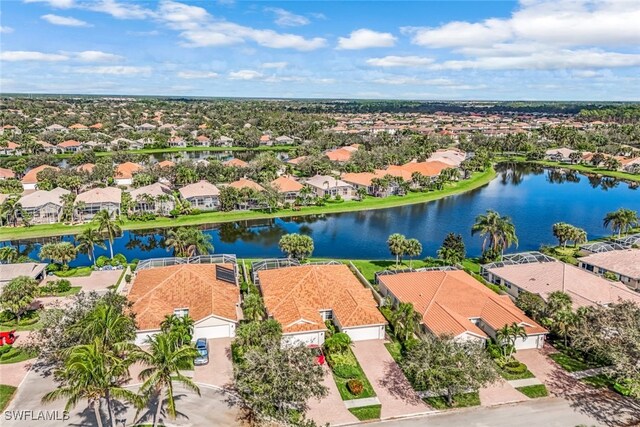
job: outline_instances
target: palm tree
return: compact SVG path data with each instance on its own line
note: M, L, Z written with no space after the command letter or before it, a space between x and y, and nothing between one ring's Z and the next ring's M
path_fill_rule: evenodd
M161 331L172 335L176 340L178 345L181 346L190 343L194 332L194 320L189 316L177 316L175 313L170 315L166 315L164 320L161 323Z
M128 361L108 350L101 343L97 338L92 344L73 347L64 362L64 367L58 371L58 375L62 380L64 385L46 394L42 399L43 404L63 398L68 399L64 409L68 411L76 406L79 401L86 399L93 408L98 427L102 427L102 419L100 411L100 403L102 399L106 399L110 423L115 427L116 420L113 414L111 402L112 398L125 400L137 406L141 406L141 399L133 392L122 387L129 378L128 371Z
M94 220L97 224L98 232L102 233L109 241L110 257L113 258L113 242L116 236L122 233L122 229L118 223L120 220L116 216L115 212L111 213L106 210L101 210L94 216Z
M406 239L404 235L397 233L393 233L395 234L390 235L387 241L387 244L392 255L396 256L396 268L398 267L400 258L404 253L405 249L405 245Z
M603 221L604 227L611 227L613 232L617 232L619 238L623 232L627 232L632 228L638 226L639 220L637 212L630 209L622 208L615 211L607 213Z
M504 325L503 327L496 331L496 341L500 346L504 356L507 360L511 359L512 355L515 350L515 342L518 337L524 339L527 337L525 329L521 326L514 322L510 325Z
M392 313L392 317L391 320L396 336L404 342L411 338L420 321L420 316L414 309L413 305L410 303L400 303Z
M119 350L128 349L132 349L130 343L126 342L135 330L135 324L131 317L125 315L115 305L106 303L100 303L80 322L73 327L88 341L97 339L104 348L111 349L121 348Z
M570 295L564 292L560 291L554 291L548 295L545 311L546 317L553 318L556 312L571 310L570 309L572 306L572 299Z
M421 243L416 239L408 239L405 243L405 248L404 253L410 257L410 268L412 268L412 264L413 258L420 255L423 249Z
M95 245L103 249L106 249L106 246L104 242L104 237L98 232L97 228L91 227L93 226L89 226L77 236L76 240L78 244L76 248L79 252L87 254L90 260L95 267Z
M0 262L13 263L20 257L16 248L12 246L5 246L0 248Z
M245 296L242 306L243 313L245 319L252 321L259 321L264 319L265 314L265 310L264 306L260 297L257 293L250 293Z
M557 332L557 333L563 337L565 347L567 346L567 342L569 333L578 320L578 316L573 312L569 309L565 309L557 312L554 314L553 323L554 328Z
M513 244L518 245L518 239L516 234L515 227L510 218L505 216L500 218L498 225L499 247L503 256L503 254L505 249L509 248Z
M495 211L488 209L486 214L481 214L477 216L474 224L472 227L471 232L472 236L478 233L484 237L482 248L483 253L488 245L494 250L497 246L500 215Z
M154 424L158 422L161 412L163 400L162 395L164 390L167 403L167 411L170 418L175 418L177 413L173 390L175 380L200 396L200 390L192 379L183 375L180 370L192 368L194 359L200 354L195 348L188 345L178 346L176 340L169 334L161 333L147 339L149 350L141 352L138 359L147 367L139 373L139 378L144 382L140 388L140 392L149 398L155 396L158 402L157 410L154 420Z
M18 218L23 215L24 211L22 206L17 195L12 195L7 198L0 206L0 218L4 218L7 222L7 223L11 222L14 227L17 226Z
M169 231L167 239L165 243L167 250L173 249L175 255L179 257L195 256L199 254L208 254L213 252L214 248L211 242L211 236L194 227L190 227L188 228L181 228Z

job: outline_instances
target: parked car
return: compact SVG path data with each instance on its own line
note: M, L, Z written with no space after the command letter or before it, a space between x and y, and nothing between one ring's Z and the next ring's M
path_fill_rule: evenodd
M199 366L208 364L209 360L208 341L204 338L199 338L196 342L196 348L200 355L195 358L194 363L197 366Z
M325 361L325 356L323 352L321 347L315 344L311 344L307 347L313 350L313 353L316 358L317 363L320 365L324 365Z

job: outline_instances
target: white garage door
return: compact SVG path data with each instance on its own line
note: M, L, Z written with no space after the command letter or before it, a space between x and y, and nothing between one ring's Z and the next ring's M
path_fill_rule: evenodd
M515 342L515 349L520 350L542 348L544 341L544 335L532 335L534 336L529 336L524 339L518 338Z
M231 336L230 325L226 324L227 325L205 326L200 327L196 326L194 332L194 339L203 338L211 339L212 338L222 338Z
M296 344L312 345L310 344L321 345L324 343L324 332L311 332L313 333L308 333L288 334L284 335L282 340L284 345L289 344L298 345Z
M350 337L352 341L359 341L379 339L384 339L384 326L371 326L373 327L353 328L346 328L342 330Z

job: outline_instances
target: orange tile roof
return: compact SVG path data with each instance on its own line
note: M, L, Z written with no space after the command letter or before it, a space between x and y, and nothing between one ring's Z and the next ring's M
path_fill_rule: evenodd
M171 167L175 166L175 163L173 161L167 160L166 160L159 162L157 165L162 168L165 167Z
M424 162L410 162L404 165L400 166L401 169L411 174L417 172L425 176L437 176L445 169L453 167L446 163L438 161L426 161Z
M42 165L28 171L23 177L21 181L24 184L34 184L38 182L37 178L37 174L42 171L49 168L59 171L60 169L57 167L52 166L48 165Z
M309 156L301 156L291 159L290 159L286 162L293 165L297 165L306 159Z
M270 136L268 135L263 135L260 137L260 141L262 142L266 142L270 140Z
M262 186L255 182L249 179L243 178L228 184L231 187L233 187L237 189L250 188L255 190L259 192L265 190Z
M82 172L92 173L96 165L92 163L87 163L81 165L76 168L77 171Z
M119 164L116 168L115 174L116 178L120 178L129 179L133 177L133 174L143 169L141 165L135 163L129 162L124 162L126 163Z
M508 296L496 294L464 271L456 271L426 271L402 273L379 276L380 281L399 301L412 303L416 311L422 315L422 321L429 330L435 334L449 334L456 336L466 332L482 337L487 337L486 333L469 319L480 319L495 331L506 325L514 323L520 324L524 327L527 334L543 334L548 332L518 309Z
M196 323L212 315L232 321L238 321L239 288L232 284L217 279L215 264L184 264L179 265L147 269L138 272L128 295L129 300L133 303L132 309L136 314L136 321L140 330L157 330L165 315L173 314L175 309L188 307L190 316ZM228 268L233 268L233 264L218 264Z
M248 167L249 165L248 163L242 160L236 158L232 158L224 162L223 164L227 166L240 167Z
M285 175L279 177L271 182L271 186L277 189L279 193L293 192L297 192L301 190L304 186L304 185L297 181Z
M357 147L344 147L326 152L325 156L329 158L329 160L339 162L344 162L349 161L353 153L353 152L357 151Z
M0 178L5 179L15 178L15 174L12 170L4 168L0 168Z
M76 147L81 145L81 143L75 140L67 140L65 141L60 143L56 146L65 148L68 147Z
M345 264L339 265L306 265L259 271L258 275L266 309L282 326L285 333L325 330L326 326L320 314L320 310L332 310L334 316L342 327L352 327L387 324L379 310L370 290L365 289Z
M90 126L89 127L93 129L101 129L103 128L103 124L101 123L97 123L95 124L94 124Z
M77 123L70 126L69 125L69 129L87 129L87 126Z
M3 148L10 150L14 150L20 147L21 146L16 143L11 141L8 141L7 144L7 146Z

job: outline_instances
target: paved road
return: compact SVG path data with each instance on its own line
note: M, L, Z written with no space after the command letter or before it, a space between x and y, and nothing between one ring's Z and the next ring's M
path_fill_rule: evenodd
M366 427L393 427L450 427L454 426L475 427L508 427L521 426L574 427L582 424L588 426L599 426L598 421L584 414L574 411L565 400L557 398L545 398L514 404L491 407L482 407L402 420L392 420L369 424Z

